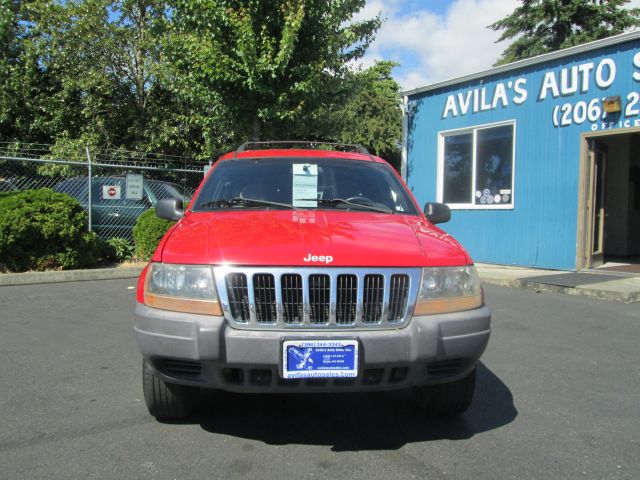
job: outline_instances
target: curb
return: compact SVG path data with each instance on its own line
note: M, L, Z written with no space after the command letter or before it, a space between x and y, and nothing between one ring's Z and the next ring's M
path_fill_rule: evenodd
M589 288L588 286L582 287L568 287L538 283L532 280L510 279L483 279L480 274L482 282L488 284L507 287L534 290L538 292L554 293L595 298L624 303L633 303L640 302L640 292L620 292Z
M78 270L73 270L46 272L32 272L4 274L0 275L0 286L11 286L53 283L76 282L81 281L104 280L133 278L137 278L144 267L139 267L134 267L106 268L100 269Z

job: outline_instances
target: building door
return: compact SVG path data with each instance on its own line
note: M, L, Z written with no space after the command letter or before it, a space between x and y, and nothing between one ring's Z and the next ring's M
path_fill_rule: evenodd
M589 250L591 259L589 267L593 268L603 264L604 254L605 230L604 226L606 215L606 168L608 149L604 143L596 140L590 140L589 145L590 183L588 200L588 204L590 215L590 224L589 232L590 246Z

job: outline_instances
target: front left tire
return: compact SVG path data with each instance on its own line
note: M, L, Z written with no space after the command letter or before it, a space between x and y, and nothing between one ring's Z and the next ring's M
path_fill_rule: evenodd
M473 370L465 377L456 381L447 383L432 385L414 387L414 397L418 406L430 416L455 416L461 414L467 410L471 404L474 394L476 379L476 367L474 366Z
M199 390L198 388L168 383L155 376L147 361L143 359L142 371L143 389L145 401L147 407L150 414L158 419L170 420L175 419L182 419L186 418L194 412L197 401Z

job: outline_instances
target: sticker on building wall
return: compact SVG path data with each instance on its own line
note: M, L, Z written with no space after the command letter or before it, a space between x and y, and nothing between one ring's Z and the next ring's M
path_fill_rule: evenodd
M489 196L491 192L490 191L489 189L484 189L482 193L483 193L484 196Z
M500 203L501 201L501 196L499 194L495 194L493 198L494 198L494 202L496 203Z
M478 189L475 193L476 198L480 198L482 196L482 192L479 190Z
M511 194L511 190L509 189L500 189L499 192L502 195L509 195Z
M509 195L505 194L503 195L502 196L502 200L505 204L506 203L509 201Z

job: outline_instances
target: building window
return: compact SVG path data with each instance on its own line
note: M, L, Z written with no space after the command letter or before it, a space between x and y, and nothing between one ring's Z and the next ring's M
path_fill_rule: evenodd
M513 178L515 122L506 124L494 125L443 133L441 134L439 175L438 182L438 199L453 208L490 209L513 209Z

